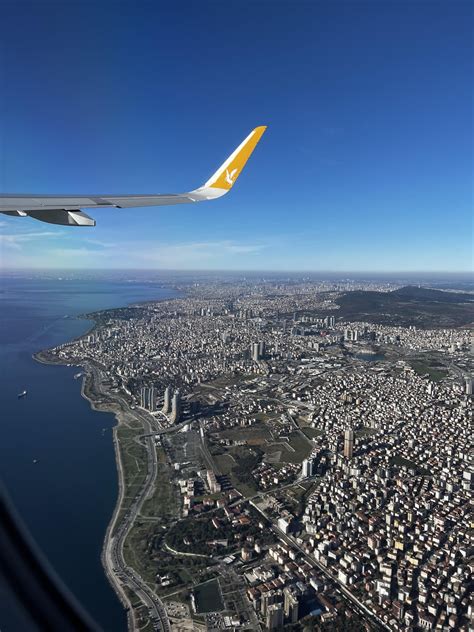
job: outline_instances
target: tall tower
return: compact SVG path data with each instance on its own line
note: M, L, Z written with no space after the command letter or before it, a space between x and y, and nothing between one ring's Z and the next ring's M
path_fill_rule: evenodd
M306 478L314 475L314 459L310 457L308 458L303 460L302 464L301 475L302 478Z
M266 626L269 631L277 630L283 627L284 617L283 604L279 603L275 603L268 606L266 620Z
M164 393L164 401L162 411L163 413L168 414L171 410L171 387L167 386Z
M344 457L350 459L353 455L354 433L352 429L348 429L345 431L344 438Z
M176 390L173 396L172 400L172 404L171 421L174 422L179 422L181 415L181 398L179 390Z
M151 386L150 388L149 399L149 409L152 413L155 409L155 390L154 386Z
M252 360L256 362L260 359L260 350L259 343L253 343L251 348L252 356Z
M284 615L293 623L297 623L298 619L299 601L297 592L292 590L288 587L284 589Z
M472 395L473 393L473 378L469 376L465 378L465 393L468 395Z

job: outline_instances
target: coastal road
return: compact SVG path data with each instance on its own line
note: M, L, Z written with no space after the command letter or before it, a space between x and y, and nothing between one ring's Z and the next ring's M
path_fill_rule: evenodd
M137 595L148 609L155 629L171 632L171 629L164 605L158 597L134 570L128 566L125 560L123 550L125 541L144 502L153 490L157 471L157 462L155 446L152 439L148 437L146 446L147 450L148 471L146 480L124 517L122 522L113 535L112 534L116 521L111 522L111 531L105 547L105 561L116 586L125 584ZM138 627L134 621L134 630Z
M125 587L134 592L147 609L154 628L163 632L171 632L171 626L164 606L161 600L134 570L128 566L125 560L123 550L125 541L146 499L153 493L158 469L157 454L152 434L153 430L151 424L146 415L129 408L123 397L104 392L102 385L101 373L97 367L89 364L88 369L99 394L119 405L120 411L141 421L145 432L148 436L144 437L147 459L147 474L144 482L120 523L118 523L124 496L124 474L117 434L117 426L113 429L114 442L119 478L119 498L110 524L107 530L105 539L102 559L107 574L119 597L128 609L129 617L129 625L132 630L138 630L139 626L136 619L136 613L126 592Z

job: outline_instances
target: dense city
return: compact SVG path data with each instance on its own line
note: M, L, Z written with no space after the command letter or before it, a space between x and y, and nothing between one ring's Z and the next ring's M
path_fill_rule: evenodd
M130 629L152 630L469 630L474 610L472 591L473 554L471 501L474 478L471 459L472 395L474 362L470 324L439 328L368 315L351 321L342 313L340 299L355 291L389 293L400 290L396 284L300 281L253 281L201 282L179 287L181 297L91 314L95 324L87 335L38 355L43 361L77 365L84 371L83 393L97 409L114 411L118 421L114 435L120 486L119 500L104 543L103 562L109 578L128 611Z

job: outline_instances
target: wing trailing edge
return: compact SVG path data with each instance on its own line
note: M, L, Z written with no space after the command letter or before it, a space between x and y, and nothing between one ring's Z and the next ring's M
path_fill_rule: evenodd
M19 216L28 216L43 222L69 226L95 226L95 220L84 212L83 208L128 208L160 206L199 202L219 198L230 191L243 169L246 163L266 129L265 125L254 129L235 150L203 186L189 192L180 194L94 195L62 195L0 194L0 213Z

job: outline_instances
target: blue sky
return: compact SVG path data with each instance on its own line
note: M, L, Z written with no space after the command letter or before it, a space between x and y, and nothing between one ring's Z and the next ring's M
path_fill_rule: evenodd
M156 193L185 191L202 184L252 128L265 123L269 128L232 192L220 200L196 205L142 209L94 211L97 228L69 229L25 219L0 216L0 262L3 267L44 267L323 270L468 270L472 268L472 4L468 2L284 2L75 2L3 1L0 52L0 190L4 192L85 193Z

